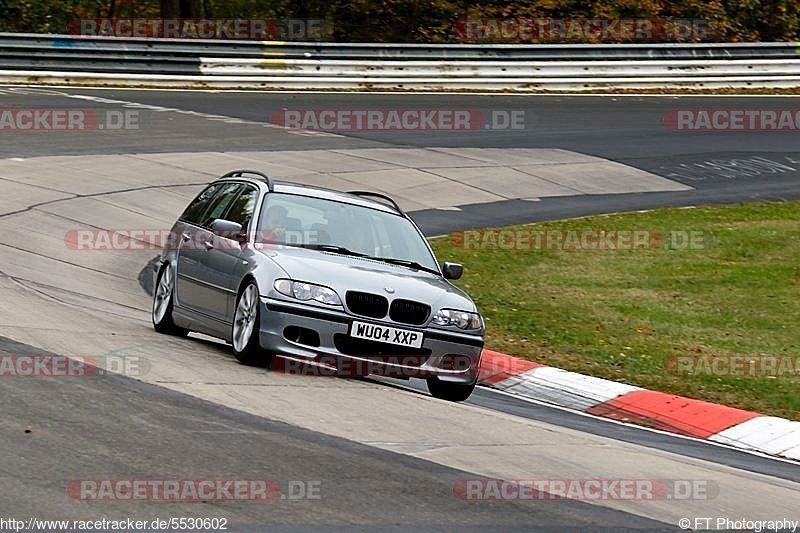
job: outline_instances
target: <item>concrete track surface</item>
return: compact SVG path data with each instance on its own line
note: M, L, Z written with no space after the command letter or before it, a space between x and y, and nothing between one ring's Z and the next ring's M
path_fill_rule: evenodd
M73 519L188 516L227 517L231 530L257 530L266 526L446 530L458 528L547 529L674 529L681 518L706 517L757 520L800 519L800 469L797 465L550 409L481 390L466 404L443 403L401 383L285 375L238 365L225 345L196 335L181 340L155 334L150 326L148 284L140 274L157 250L76 251L67 236L75 229L167 229L202 184L233 168L256 168L285 179L346 189L369 187L396 195L430 235L471 227L655 206L800 197L800 153L794 132L684 133L663 127L663 114L674 108L791 108L794 99L522 97L218 93L0 88L2 106L15 109L89 109L96 113L136 111L137 129L69 132L0 130L0 349L5 356L45 353L135 360L127 374L88 377L0 379L0 425L4 440L0 450L0 508L6 516ZM268 124L273 112L282 108L440 108L525 111L525 129L466 132L343 132L287 131ZM85 479L275 479L285 494L293 481L318 482L319 499L193 503L83 501L67 492L70 481ZM625 500L464 501L453 492L459 481L484 477L517 480L633 479L699 482L710 489L705 497Z

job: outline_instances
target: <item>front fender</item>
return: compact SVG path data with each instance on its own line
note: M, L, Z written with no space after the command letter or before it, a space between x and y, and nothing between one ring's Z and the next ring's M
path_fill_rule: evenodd
M253 250L248 247L244 250L240 256L239 266L237 294L239 294L247 282L251 279L255 280L260 295L266 297L274 295L276 292L273 287L275 280L282 277L289 277L286 271L282 269L279 265L264 254L258 251Z

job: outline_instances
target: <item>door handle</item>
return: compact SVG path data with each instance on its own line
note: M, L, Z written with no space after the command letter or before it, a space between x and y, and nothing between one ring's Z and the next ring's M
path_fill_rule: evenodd
M185 233L182 233L181 237L184 242L188 242L191 240L191 236L187 233L183 232Z
M210 241L204 241L203 244L206 250L210 250L214 249L214 246L212 242Z

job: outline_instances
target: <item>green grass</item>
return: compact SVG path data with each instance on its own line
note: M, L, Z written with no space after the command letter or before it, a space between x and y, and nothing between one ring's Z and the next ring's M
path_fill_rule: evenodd
M667 367L671 355L737 356L800 356L800 202L657 210L514 227L534 231L561 230L700 230L713 244L700 249L682 250L659 248L631 251L537 251L466 249L449 237L431 241L439 259L464 263L465 274L458 284L473 296L487 322L487 347L557 367L653 389L800 420L800 375L744 377L740 376L679 375Z

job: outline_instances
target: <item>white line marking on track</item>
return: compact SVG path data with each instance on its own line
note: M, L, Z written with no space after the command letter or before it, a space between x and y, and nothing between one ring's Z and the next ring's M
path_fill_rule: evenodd
M132 109L138 109L156 112L170 112L197 117L208 120L228 123L252 125L275 129L283 129L289 134L308 136L341 137L343 136L327 132L284 128L273 123L256 121L227 116L182 109L108 98L97 96L87 95L71 94L59 91L49 90L40 90L37 94L54 95L93 102L103 104L120 105L125 108Z

